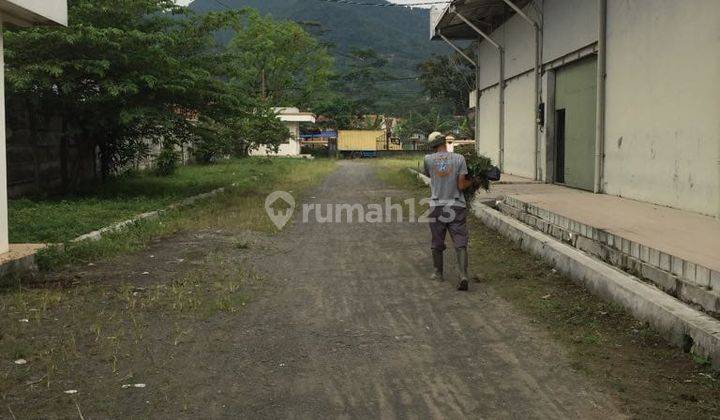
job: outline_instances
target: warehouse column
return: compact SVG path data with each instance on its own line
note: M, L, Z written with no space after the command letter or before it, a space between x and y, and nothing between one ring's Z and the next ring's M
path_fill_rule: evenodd
M499 152L498 165L501 170L504 169L504 148L505 104L504 93L505 87L505 55L504 48L487 34L466 18L456 10L455 6L450 6L449 12L453 13L478 34L497 49L499 56L499 79L498 83L499 111L499 135L498 139L499 145Z

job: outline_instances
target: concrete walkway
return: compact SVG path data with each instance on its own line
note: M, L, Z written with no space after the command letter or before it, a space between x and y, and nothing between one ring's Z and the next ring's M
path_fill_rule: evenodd
M720 222L714 218L694 213L603 194L598 195L583 191L556 185L535 183L530 180L514 176L508 176L503 184L495 185L491 191L491 196L508 196L579 222L661 251L665 253L703 266L720 273Z

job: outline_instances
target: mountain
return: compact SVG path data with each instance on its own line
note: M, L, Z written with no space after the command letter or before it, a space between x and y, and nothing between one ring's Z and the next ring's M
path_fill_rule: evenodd
M346 60L345 55L354 49L362 49L371 48L389 61L388 68L392 78L407 78L417 74L415 66L434 53L447 54L447 48L439 42L430 42L428 29L429 9L390 7L372 7L335 3L331 1L315 0L194 0L189 7L197 12L202 12L223 10L227 7L234 9L250 7L276 18L285 19L307 24L306 28L332 47L331 51L341 66ZM387 87L401 91L417 90L418 86L415 82L390 84ZM385 3L385 0L372 0L373 3Z

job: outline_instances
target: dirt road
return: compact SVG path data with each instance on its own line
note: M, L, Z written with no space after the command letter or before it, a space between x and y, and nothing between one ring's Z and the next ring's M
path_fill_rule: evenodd
M451 283L438 284L427 279L430 268L427 226L413 223L370 224L300 223L300 217L277 238L284 244L280 250L255 261L270 279L270 289L248 308L234 330L226 332L232 337L234 351L223 358L224 374L235 376L224 414L271 418L291 417L456 418L461 417L506 418L619 418L616 403L588 383L580 374L571 371L561 349L481 285L474 285L470 293L455 292ZM307 200L314 203L373 203L388 195L402 198L402 192L390 189L378 180L371 165L345 161ZM445 264L452 263L454 255L448 250Z
M19 374L2 399L7 411L21 418L70 418L82 412L86 418L502 418L622 418L621 404L572 368L562 348L483 284L473 284L469 293L454 291L454 281L432 283L428 226L415 223L330 223L304 222L298 212L293 223L274 237L226 228L183 233L158 240L146 250L65 273L78 288L61 291L55 306L27 324L36 338L43 334L63 340L49 343L54 358L46 370L32 370L43 362L31 354L27 374ZM327 204L381 204L386 196L402 201L408 193L390 187L377 177L377 164L345 161L319 186L306 195L304 202ZM450 278L454 278L452 250L445 254ZM249 266L262 275L249 277L237 271ZM236 283L245 296L239 311ZM38 293L43 306L54 294ZM222 294L218 301L203 298L213 292Z

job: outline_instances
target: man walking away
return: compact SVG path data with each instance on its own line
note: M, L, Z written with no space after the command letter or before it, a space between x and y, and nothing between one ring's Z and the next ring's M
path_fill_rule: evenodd
M455 248L458 268L460 275L457 289L461 291L467 291L469 286L467 245L468 241L468 232L466 223L467 207L463 191L472 185L471 181L467 179L468 172L466 162L462 155L448 152L446 137L438 132L433 132L428 139L433 153L424 157L424 172L431 180L430 218L431 244L434 270L433 279L443 281L444 254L446 233L449 231Z

